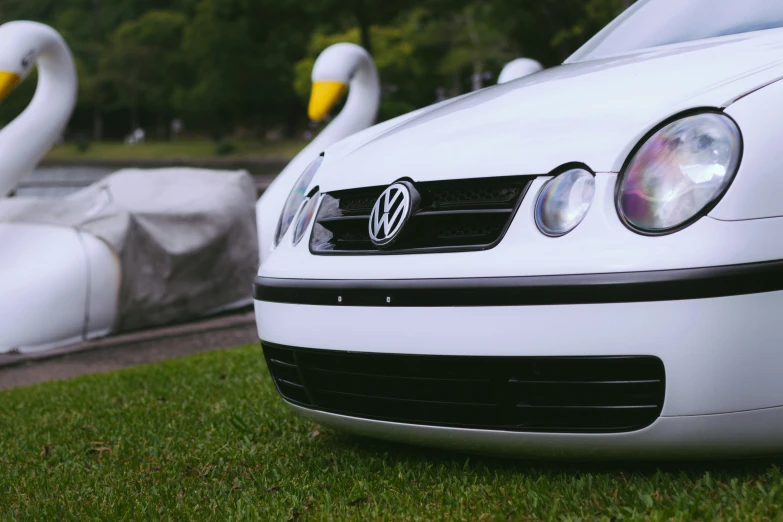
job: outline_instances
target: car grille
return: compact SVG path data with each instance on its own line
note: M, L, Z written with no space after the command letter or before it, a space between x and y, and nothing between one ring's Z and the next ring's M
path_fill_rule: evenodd
M665 380L663 363L657 357L639 356L609 357L496 357L396 355L297 349L263 343L268 366L281 395L290 402L313 409L356 417L414 424L527 432L624 432L643 428L659 417L664 400Z
M415 187L421 195L421 205L405 225L404 236L391 247L380 250L369 239L369 216L376 201L386 187L382 186L332 192L325 195L319 209L310 242L310 251L315 254L366 254L482 250L494 247L503 237L533 177L527 176L473 179L416 183Z

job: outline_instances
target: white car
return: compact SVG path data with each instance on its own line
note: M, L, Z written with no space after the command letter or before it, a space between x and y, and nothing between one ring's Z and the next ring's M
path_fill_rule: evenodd
M254 289L258 329L270 371L281 395L295 409L322 424L366 435L472 451L523 456L619 458L686 458L769 454L783 449L783 262L783 5L777 0L641 0L588 42L563 65L452 100L376 126L329 147L302 175L281 216L282 238L261 268Z

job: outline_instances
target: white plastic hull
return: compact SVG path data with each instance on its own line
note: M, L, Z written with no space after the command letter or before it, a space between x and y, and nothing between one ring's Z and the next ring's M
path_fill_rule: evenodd
M41 225L0 223L0 299L0 354L11 351L30 352L54 348L105 335L110 332L115 320L120 277L120 269L116 258L107 245L92 236L73 229Z

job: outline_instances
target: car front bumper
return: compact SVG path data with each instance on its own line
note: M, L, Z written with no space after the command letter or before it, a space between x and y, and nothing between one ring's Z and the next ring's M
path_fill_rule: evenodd
M777 263L729 267L697 273L669 272L666 280L656 273L602 275L603 279L541 279L516 278L512 281L485 281L493 291L470 290L478 281L459 282L437 289L438 282L323 282L256 280L256 309L259 337L268 343L314 349L387 354L542 357L655 356L663 361L666 377L665 401L659 418L649 427L626 433L536 433L417 425L358 418L294 406L297 410L324 424L371 436L480 452L542 457L630 458L741 456L769 454L783 450L783 332L778 319L783 302ZM468 303L478 295L486 296L479 307ZM555 295L563 304L552 304Z
M533 433L471 429L407 424L352 417L310 409L288 403L294 410L322 425L368 437L474 453L519 457L562 459L608 460L693 459L757 457L779 454L783 448L783 407L722 414L670 417L661 417L652 425L642 430L626 433L599 434Z

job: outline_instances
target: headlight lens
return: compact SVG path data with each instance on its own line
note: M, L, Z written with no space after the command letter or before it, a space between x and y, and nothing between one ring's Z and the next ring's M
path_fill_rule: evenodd
M320 199L320 195L317 191L312 197L307 200L300 212L294 232L293 240L293 244L297 245L301 240L312 220L316 210L317 204Z
M540 231L547 236L559 237L573 230L584 218L590 208L593 200L595 188L595 182L593 174L583 169L576 168L562 173L547 183L537 199L535 210L535 220Z
M631 227L649 233L663 233L687 224L721 196L733 179L738 169L742 148L740 131L732 119L720 113L705 113L684 118L667 125L651 136L635 154L623 173L618 190L616 203L619 214Z
M316 160L311 163L304 171L294 186L287 199L280 217L277 227L275 237L275 247L279 244L282 238L286 233L297 212L305 198L306 191L323 160L323 156L319 156Z

